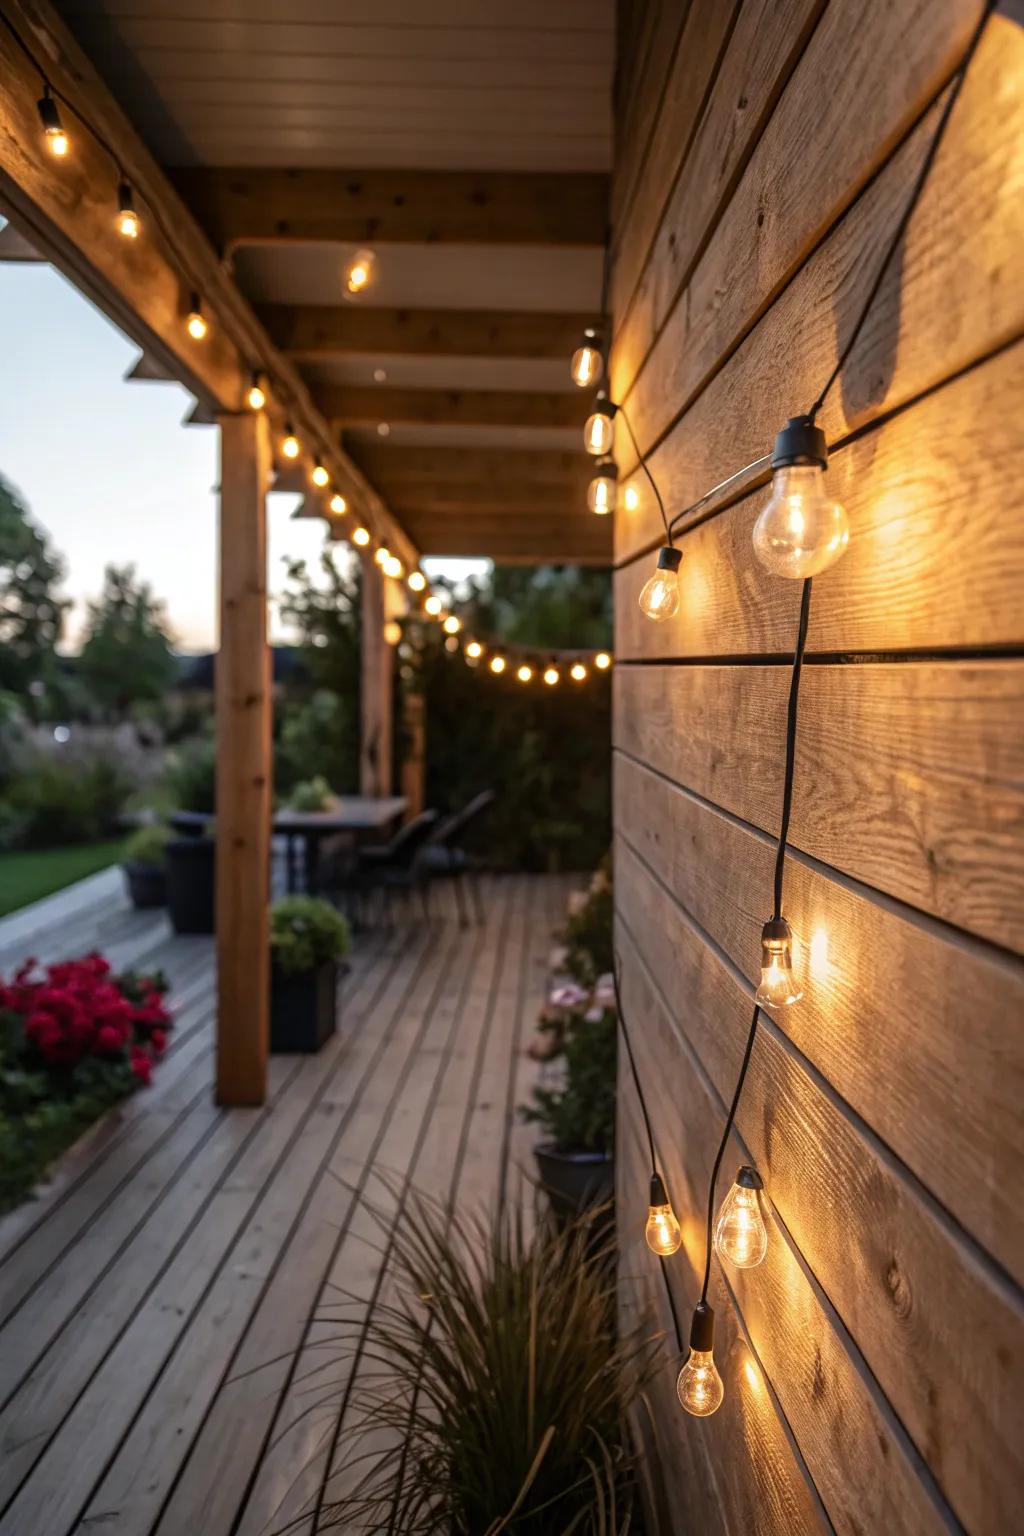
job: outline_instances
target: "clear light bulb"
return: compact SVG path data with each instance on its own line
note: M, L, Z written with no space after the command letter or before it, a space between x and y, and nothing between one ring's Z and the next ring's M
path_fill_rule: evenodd
M549 666L543 673L543 681L549 686L556 686L560 679L560 674L557 668L553 666Z
M424 590L427 584L425 575L420 570L413 570L408 577L408 585L410 589L415 592L420 592Z
M402 636L401 625L395 620L389 620L385 623L383 632L385 641L389 646L396 646L400 643Z
M779 577L801 580L824 572L840 558L847 546L849 535L848 519L841 504L830 499L825 490L824 471L827 466L827 451L824 433L806 417L794 417L777 436L772 458L773 480L770 498L753 526L753 545L757 558L768 571Z
M648 1248L658 1256L669 1257L678 1251L682 1241L681 1229L672 1207L663 1181L659 1173L653 1173L651 1177L649 1210L645 1231L645 1238Z
M573 681L580 682L584 681L587 676L587 669L582 663L578 662L573 664L570 670L570 676Z
M525 663L519 666L516 676L521 683L528 683L533 678L533 668Z
M120 182L118 189L118 212L116 222L116 227L118 231L124 238L135 239L139 234L141 226L137 211L135 210L132 189L128 182Z
M432 594L424 601L424 610L429 616L439 618L443 610L443 603L441 597L436 594Z
M284 457L291 460L297 459L300 453L300 445L291 425L286 423L285 436L281 445L281 452Z
M584 429L584 443L587 453L601 457L610 454L614 441L614 417L615 409L604 392L600 391L596 398L596 409L587 420Z
M375 552L374 559L377 564L383 568L387 562L391 557L390 551L387 546L381 545Z
M682 557L681 551L665 545L660 550L655 574L645 583L639 597L639 606L646 616L657 622L661 622L676 614L679 606L678 572Z
M344 280L346 293L352 296L357 296L364 292L374 278L376 266L376 255L368 249L362 249L356 252L345 269Z
M612 664L612 658L610 654L606 652L600 652L595 655L594 662L595 666L600 670L607 670Z
M339 516L344 515L347 511L347 502L344 496L336 492L330 498L329 506L332 513Z
M571 362L571 375L574 382L580 387L594 386L600 379L604 370L604 363L597 333L592 327L584 331L582 343L574 353Z
M762 1179L755 1169L744 1164L739 1170L735 1181L720 1210L714 1233L714 1246L720 1257L738 1268L752 1268L761 1263L766 1255L768 1244L768 1231L764 1220L761 1203Z
M187 332L191 338L198 341L204 339L208 332L208 324L202 313L200 297L194 292L191 297L190 310L186 324Z
M462 627L461 622L457 615L450 614L444 620L443 627L445 632L450 635L457 635Z
M693 1416L708 1417L717 1410L724 1398L724 1387L713 1358L714 1312L706 1302L700 1302L695 1310L690 1337L690 1352L677 1380L677 1396L683 1408Z
M473 660L477 660L481 658L483 654L483 647L481 643L475 640L471 640L465 647L467 657Z
M587 503L589 510L598 515L606 515L615 511L617 500L618 470L614 460L607 458L601 458L596 467L597 472L590 482L587 491Z
M357 546L365 547L371 542L371 535L368 529L363 526L359 526L354 531L352 535L352 540Z
M491 658L490 665L490 669L494 674L499 675L506 671L506 658L500 655L496 655Z
M794 977L792 967L792 930L787 921L781 918L774 918L765 924L762 931L761 979L756 994L756 1001L763 1006L775 1007L788 1006L800 1000L802 993Z
M385 575L392 579L400 579L404 573L404 569L401 561L397 556L389 555L388 559L384 562L382 568Z
M266 403L266 394L261 384L260 378L257 373L253 373L247 396L247 403L250 409L257 411L263 408Z
M325 488L329 482L329 474L325 466L319 462L314 465L311 475L312 483L319 488Z
M36 103L43 128L47 147L52 155L57 158L62 158L67 155L70 145L70 140L63 126L57 101L53 98L49 86L45 86L43 97Z

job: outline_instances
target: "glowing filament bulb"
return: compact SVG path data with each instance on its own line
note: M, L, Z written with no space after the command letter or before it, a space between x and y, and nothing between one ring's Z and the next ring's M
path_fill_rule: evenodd
M668 1257L678 1251L682 1241L681 1229L673 1210L662 1177L656 1172L651 1175L649 1212L645 1229L645 1240L650 1250L659 1256Z
M374 559L377 564L383 568L391 556L389 549L382 544L376 551L374 555Z
M300 444L290 423L286 424L285 435L281 445L282 456L290 460L296 460L300 453Z
M593 414L588 418L584 428L584 444L587 452L596 456L605 456L611 452L614 441L614 415L616 407L609 401L607 395L602 391L597 394L597 407Z
M482 657L484 648L481 643L475 640L471 640L466 645L465 650L467 657L473 660L478 660Z
M719 1256L739 1268L751 1268L761 1263L766 1255L768 1244L768 1233L761 1206L762 1179L755 1169L744 1164L739 1170L734 1183L721 1208L714 1234L714 1244Z
M825 572L845 551L849 537L848 520L843 506L827 497L824 484L827 450L823 432L806 417L794 417L777 436L772 458L773 480L770 498L753 526L754 552L763 566L774 575L792 579L803 579Z
M404 573L404 569L401 560L397 557L393 555L389 555L388 559L384 561L382 568L385 575L392 579L400 579Z
M490 665L490 669L494 674L499 675L506 671L506 658L500 655L496 655L491 658Z
M383 631L385 642L390 646L396 646L400 643L402 636L401 625L395 620L389 620L385 623Z
M458 634L462 626L461 621L456 614L450 614L444 620L443 627L446 634L450 635L454 635Z
M426 586L426 577L420 570L413 570L408 577L408 585L410 589L415 592L420 592L424 590Z
M756 1001L763 1006L775 1007L792 1005L802 997L802 991L797 984L792 971L792 931L787 921L780 917L771 920L764 925L762 932L761 980L756 993Z
M335 515L344 515L347 511L347 502L344 496L336 492L331 496L329 504L330 510Z
M617 493L618 471L615 461L609 458L602 458L596 466L597 472L589 484L587 494L588 509L598 515L607 515L615 510L617 502Z
M352 540L357 546L365 547L371 542L371 535L368 529L363 526L359 526L353 531Z
M533 668L527 664L523 663L517 670L516 677L522 683L528 683L533 678Z
M543 681L549 686L556 686L560 679L560 674L558 669L553 666L548 666L543 673Z
M594 664L596 668L602 671L606 670L612 665L612 658L610 654L602 651L596 654L594 660Z
M585 665L579 662L575 662L570 669L570 676L573 681L580 682L584 681L587 676L587 670Z
M126 182L120 182L118 189L118 212L116 222L116 228L123 238L134 239L138 237L141 225L134 203L133 193L130 184Z
M669 546L660 548L656 571L643 587L639 597L639 606L646 616L657 622L662 622L675 614L679 608L678 572L682 556L681 551Z
M440 617L443 611L443 602L440 596L436 594L432 594L424 601L424 610L429 616L437 618Z
M38 101L37 106L45 137L47 147L52 155L57 158L64 158L67 154L71 143L63 126L57 102L51 94L50 87L46 85L43 97Z
M363 249L356 252L349 263L344 274L345 291L352 296L358 296L365 291L374 278L376 264L376 258L373 252L367 249Z
M325 488L329 482L329 473L323 464L318 461L314 466L311 473L311 477L313 484L319 488Z
M724 1396L724 1386L713 1359L714 1314L707 1302L700 1302L695 1310L690 1337L690 1352L677 1380L677 1395L683 1408L693 1416L706 1417L714 1413L721 1404Z
M262 386L259 373L254 372L251 377L251 383L246 397L249 408L255 411L262 409L266 403L266 393Z
M599 381L603 373L604 365L597 332L592 328L586 328L580 347L574 352L571 362L571 375L574 383L583 388L594 385Z

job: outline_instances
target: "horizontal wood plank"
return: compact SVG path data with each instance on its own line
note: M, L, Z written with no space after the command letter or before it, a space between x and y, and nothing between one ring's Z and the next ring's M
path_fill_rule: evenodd
M424 555L473 556L488 557L502 562L524 564L571 563L609 567L612 556L612 531L607 518L575 514L556 517L549 512L537 512L532 503L525 506L508 505L499 513L450 511L438 513L420 511L416 506L401 507L400 517Z
M1024 949L1024 736L1018 728L1024 706L1024 664L1016 661L807 666L801 684L791 843L822 862L964 929L1020 952ZM648 666L615 668L615 744L637 759L755 826L775 833L779 817L789 668L785 666Z
M277 346L287 353L306 360L358 354L512 358L565 358L566 366L586 327L594 325L596 317L588 312L565 315L521 311L372 308L341 304L337 306L264 304L257 306L257 313Z
M434 389L313 385L318 408L326 418L342 425L412 424L537 427L582 427L593 405L574 394L515 391L458 391Z

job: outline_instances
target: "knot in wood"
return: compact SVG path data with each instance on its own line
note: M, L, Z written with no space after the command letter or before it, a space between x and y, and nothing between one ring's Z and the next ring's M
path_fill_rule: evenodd
M913 1303L909 1284L901 1269L898 1260L893 1256L887 1268L885 1279L887 1288L898 1317L904 1319L911 1314Z

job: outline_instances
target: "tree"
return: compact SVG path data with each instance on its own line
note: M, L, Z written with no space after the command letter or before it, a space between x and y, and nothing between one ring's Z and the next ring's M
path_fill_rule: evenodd
M286 795L296 782L322 774L337 793L353 792L358 787L360 677L360 588L357 562L338 563L336 547L328 546L320 556L321 582L315 583L305 561L298 560L287 563L287 585L278 605L281 616L296 628L302 645L302 664L312 690L289 689L290 696L276 713L275 789Z
M55 654L69 602L57 596L56 590L65 575L63 559L52 551L44 534L32 522L28 510L12 487L0 477L0 689L15 693L25 700L52 684L56 673Z
M89 603L85 637L79 661L79 675L98 711L107 719L124 719L134 704L159 700L177 677L177 664L171 648L172 640L162 602L156 599L149 584L137 579L134 566L109 566L105 570L103 593L98 601Z

